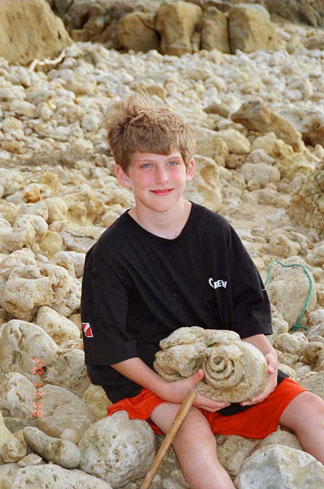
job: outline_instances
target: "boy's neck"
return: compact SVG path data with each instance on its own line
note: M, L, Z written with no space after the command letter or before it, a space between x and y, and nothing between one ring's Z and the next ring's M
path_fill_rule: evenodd
M185 225L189 217L192 205L189 201L182 199L177 204L177 206L164 212L154 212L149 209L136 206L129 211L129 215L142 227L151 233L157 236L168 239L174 239L179 236Z

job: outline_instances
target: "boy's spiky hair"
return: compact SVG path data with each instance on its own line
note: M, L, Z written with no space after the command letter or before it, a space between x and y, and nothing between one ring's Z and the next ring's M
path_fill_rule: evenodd
M177 115L167 107L156 107L150 98L143 94L138 94L127 97L125 100L113 104L108 111L106 118L106 123L108 142L115 159L116 164L120 165L124 171L127 171L135 152L164 154L167 155L176 150L180 152L187 167L195 151L195 142L193 129L182 121L178 115Z

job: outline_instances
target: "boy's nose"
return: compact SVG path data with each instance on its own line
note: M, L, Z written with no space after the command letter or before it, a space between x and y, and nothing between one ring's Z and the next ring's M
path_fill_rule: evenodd
M156 168L155 177L156 182L159 183L164 183L168 181L169 179L167 171L163 166Z

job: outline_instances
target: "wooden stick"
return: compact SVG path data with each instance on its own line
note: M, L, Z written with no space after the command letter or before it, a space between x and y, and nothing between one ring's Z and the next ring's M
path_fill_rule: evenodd
M179 429L190 409L196 397L197 393L194 391L189 391L186 396L181 405L156 455L150 468L142 482L140 489L148 489L162 462Z

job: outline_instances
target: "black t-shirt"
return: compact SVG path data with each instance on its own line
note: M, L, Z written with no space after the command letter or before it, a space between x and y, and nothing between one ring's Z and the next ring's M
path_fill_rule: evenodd
M88 336L83 333L85 360L92 383L103 385L111 400L115 402L123 398L137 395L142 387L120 374L109 365L139 356L152 369L155 354L159 349L159 341L181 326L197 325L205 328L234 330L243 338L262 333L272 334L269 300L258 272L237 234L223 217L193 202L189 218L181 233L177 238L169 240L152 234L144 229L126 212L122 215L105 231L97 242L87 253L82 286L81 314L83 323L89 323Z

